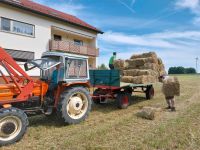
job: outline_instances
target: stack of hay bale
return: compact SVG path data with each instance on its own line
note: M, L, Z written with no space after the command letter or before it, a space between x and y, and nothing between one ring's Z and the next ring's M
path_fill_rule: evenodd
M117 69L121 70L121 76L122 74L121 81L122 82L138 84L153 83L158 81L158 77L161 75L162 75L166 74L164 65L161 59L157 57L156 53L154 52L150 52L148 53L144 53L139 55L135 55L131 56L131 58L127 60L116 60L114 63L114 67Z

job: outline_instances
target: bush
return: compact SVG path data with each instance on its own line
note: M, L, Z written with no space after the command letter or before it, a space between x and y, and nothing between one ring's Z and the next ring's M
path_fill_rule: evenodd
M195 69L190 67L191 68L185 68L181 66L177 67L170 67L168 71L168 74L195 74L196 72L196 70Z

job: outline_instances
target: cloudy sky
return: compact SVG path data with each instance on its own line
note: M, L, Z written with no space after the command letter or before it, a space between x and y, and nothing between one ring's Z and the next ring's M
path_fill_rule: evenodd
M164 61L167 68L174 66L195 67L195 58L200 56L200 0L33 0L39 3L49 6L61 11L74 15L96 27L99 28L106 33L98 36L98 44L100 51L99 64L103 63L107 64L110 57L115 50L118 54L117 58L127 59L133 54L151 51L155 51ZM200 72L200 65L199 70Z

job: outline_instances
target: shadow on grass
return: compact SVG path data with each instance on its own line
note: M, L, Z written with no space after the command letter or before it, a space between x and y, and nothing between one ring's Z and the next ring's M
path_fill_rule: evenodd
M55 127L62 127L67 125L62 123L57 119L56 115L54 116L48 117L44 115L37 115L39 116L35 116L29 117L29 126L32 127L44 126ZM93 111L98 111L104 113L108 113L116 111L121 111L119 110L121 109L117 108L115 100L111 100L107 102L109 103L99 104L94 104L93 102L91 114L92 112ZM131 99L130 105L133 105L141 102L146 101L146 99L145 97L137 96L132 96Z
M39 115L35 116L29 117L29 126L31 127L46 126L51 126L60 127L65 126L67 125L62 123L55 117L57 116L52 117L48 117L44 115Z
M108 100L108 102L106 103L99 104L95 104L93 103L92 111L98 111L104 113L109 113L115 111L119 111L119 109L116 104L116 101L114 100ZM137 96L132 96L131 99L129 107L130 106L147 100L146 99L145 97Z

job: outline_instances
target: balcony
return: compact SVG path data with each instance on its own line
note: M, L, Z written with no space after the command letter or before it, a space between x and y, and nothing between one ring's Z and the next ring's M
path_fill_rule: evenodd
M74 42L68 41L60 41L50 40L49 45L50 51L55 50L63 51L66 52L76 54L90 56L94 57L98 57L99 55L99 49L94 48L87 46L83 46L75 45Z

